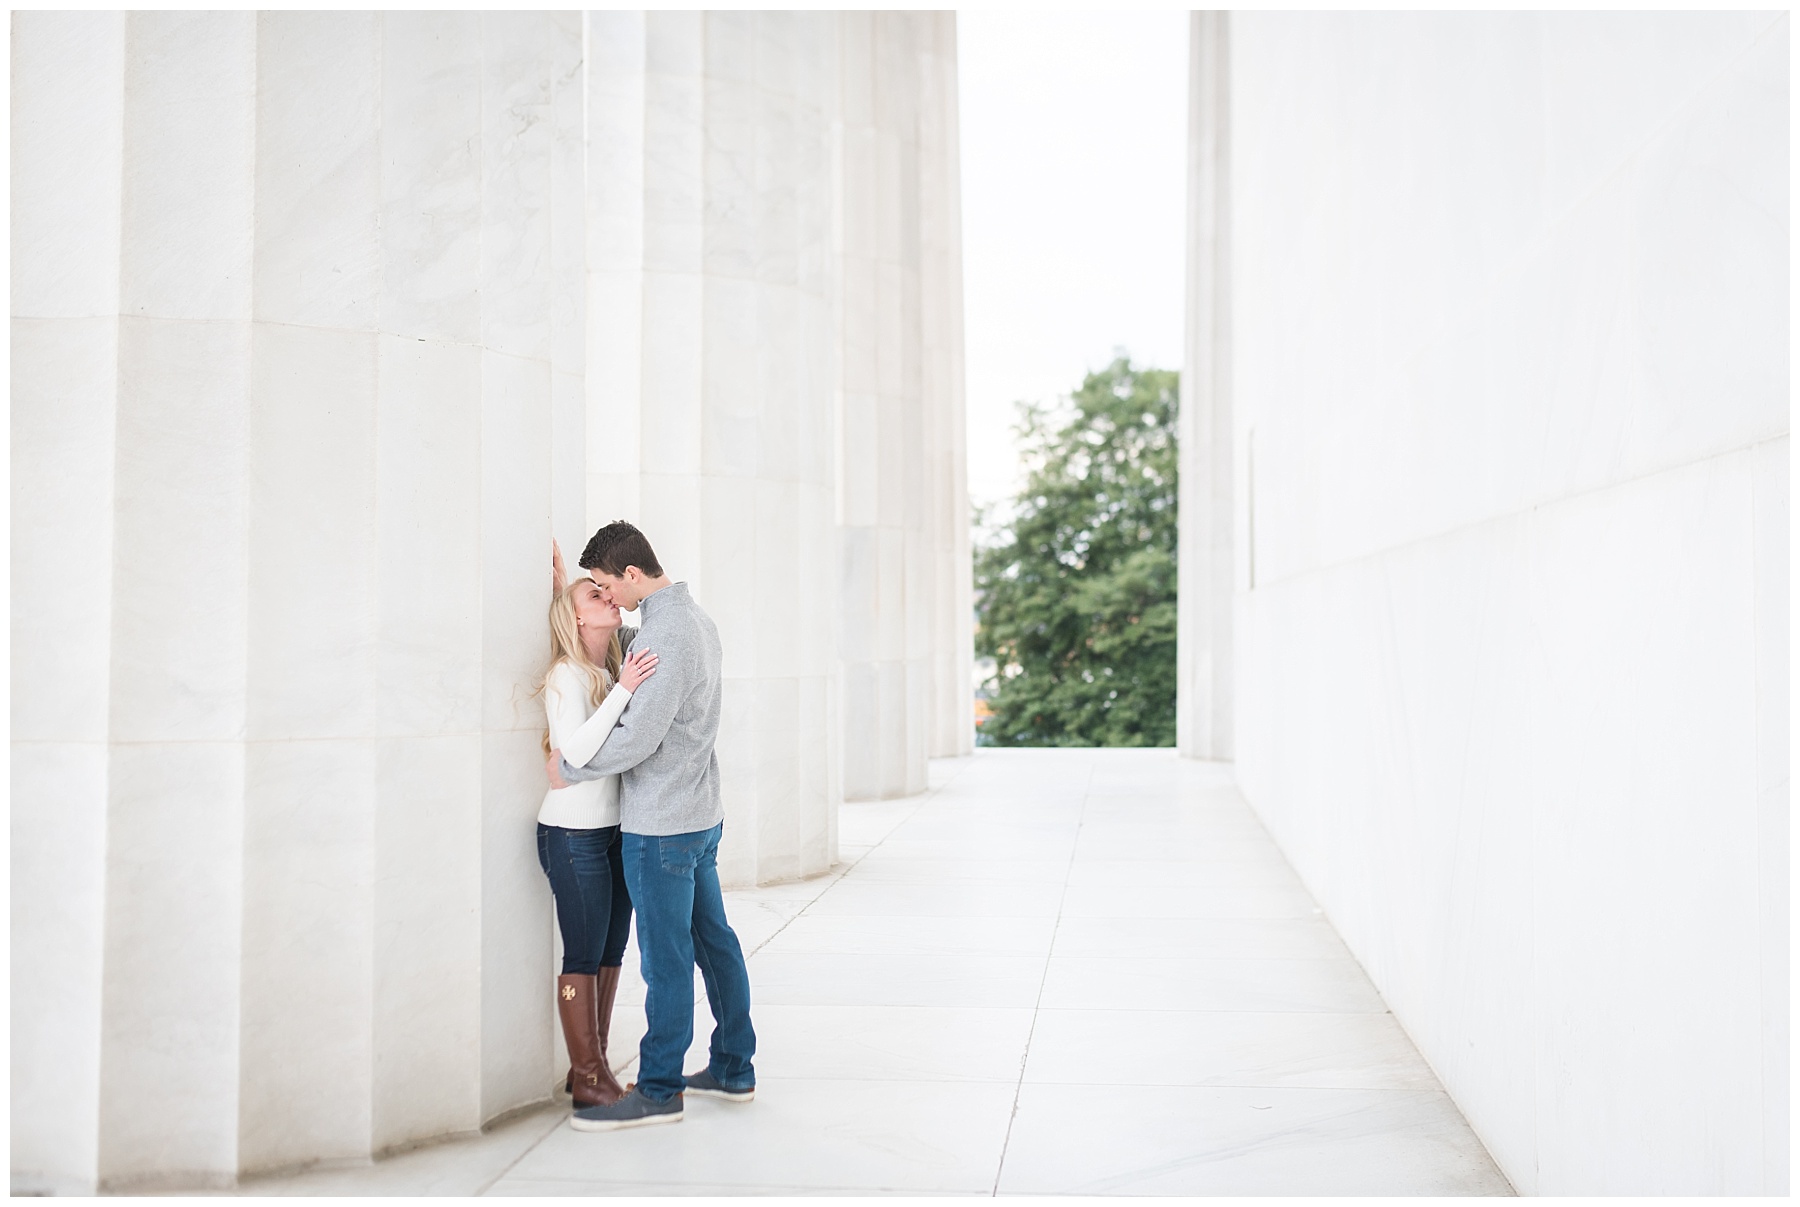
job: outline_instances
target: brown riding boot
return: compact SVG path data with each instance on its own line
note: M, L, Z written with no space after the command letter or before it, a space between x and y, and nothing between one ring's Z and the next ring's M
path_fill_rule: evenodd
M602 1066L605 1071L604 1079L610 1082L616 1092L622 1096L625 1091L618 1083L611 1070L609 1051L610 1024L621 972L620 966L603 966L598 969L596 988L597 1033Z
M573 1102L576 1109L597 1105L610 1105L624 1095L607 1066L601 1053L596 1012L596 979L594 975L574 974L558 976L557 995L560 1018L572 1068L570 1077Z

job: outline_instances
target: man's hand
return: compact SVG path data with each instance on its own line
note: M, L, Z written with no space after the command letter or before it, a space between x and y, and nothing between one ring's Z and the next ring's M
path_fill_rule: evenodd
M562 761L562 755L560 749L551 750L546 767L548 779L552 789L562 789L572 786L560 775L560 765Z

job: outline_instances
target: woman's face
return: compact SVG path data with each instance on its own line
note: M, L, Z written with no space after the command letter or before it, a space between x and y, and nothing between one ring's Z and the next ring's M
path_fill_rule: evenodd
M572 600L578 626L584 634L610 634L621 625L620 609L605 601L600 588L591 581L583 581L574 585L572 592Z

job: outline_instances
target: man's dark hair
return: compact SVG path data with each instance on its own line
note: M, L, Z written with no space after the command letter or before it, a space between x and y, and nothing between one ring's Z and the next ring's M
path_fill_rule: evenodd
M646 537L631 523L621 520L607 524L598 530L590 540L580 556L579 565L584 569L595 570L613 577L622 577L627 566L636 565L647 577L662 577L663 571Z

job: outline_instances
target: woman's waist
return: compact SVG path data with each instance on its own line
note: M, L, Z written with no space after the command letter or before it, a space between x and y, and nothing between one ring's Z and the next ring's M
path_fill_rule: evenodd
M598 779L580 781L559 789L549 789L544 798L545 803L575 802L617 798L620 779L619 774L611 774Z
M587 820L617 813L619 794L619 776L610 775L601 779L579 782L564 788L548 790L541 803L539 813L540 819L555 824L564 824L560 819L575 817ZM606 821L595 820L592 824L612 824L610 818Z

